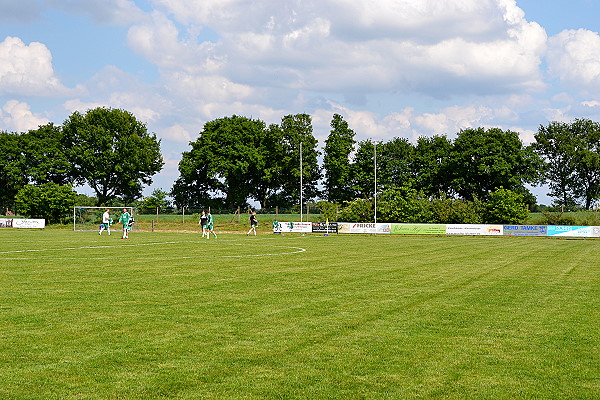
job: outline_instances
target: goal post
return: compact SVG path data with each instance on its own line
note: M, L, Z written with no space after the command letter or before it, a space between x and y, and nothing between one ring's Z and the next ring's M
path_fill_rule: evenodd
M102 216L105 210L108 209L110 216L113 220L113 226L117 225L123 209L127 209L131 215L135 217L137 215L137 211L136 207L106 207L84 206L74 206L73 211L73 231L92 231L99 230L99 227L102 222ZM135 228L135 224L133 224L133 228Z

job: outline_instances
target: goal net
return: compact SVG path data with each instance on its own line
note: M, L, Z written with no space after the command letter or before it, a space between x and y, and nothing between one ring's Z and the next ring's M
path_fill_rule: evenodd
M103 214L107 208L113 221L112 229L117 230L121 230L122 228L118 221L124 208L127 209L132 216L137 216L136 207L102 207L80 206L75 206L73 212L73 225L74 231L90 231L99 230ZM135 230L135 222L131 228Z

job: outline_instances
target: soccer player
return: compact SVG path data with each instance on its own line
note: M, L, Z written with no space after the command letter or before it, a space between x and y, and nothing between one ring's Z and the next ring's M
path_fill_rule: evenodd
M130 222L131 218L132 218L130 213L128 212L126 208L124 208L119 220L123 225L123 235L122 239L128 239L128 233L131 228Z
M112 224L112 219L110 218L109 209L107 208L103 214L102 219L102 223L100 227L99 235L101 235L104 230L106 229L108 233L108 235L111 235L110 228L111 222Z
M247 233L247 237L252 231L254 234L255 237L256 235L256 229L258 225L258 221L256 217L256 211L253 211L250 217L250 224L251 228L250 229Z
M212 215L210 211L211 210L209 210L206 216L207 216L207 229L206 238L209 239L210 237L210 233L212 233L216 239L217 237L217 236L213 229L213 224L214 224Z
M207 223L208 219L205 211L203 209L200 219L199 224L201 225L202 229L202 237L208 236L207 227Z

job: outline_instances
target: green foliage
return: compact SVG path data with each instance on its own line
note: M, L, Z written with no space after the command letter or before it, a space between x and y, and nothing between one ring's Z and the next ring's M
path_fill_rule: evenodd
M344 121L342 116L338 114L334 114L331 124L331 131L325 143L324 154L323 168L325 172L324 193L327 199L332 202L339 202L351 200L354 196L351 187L351 170L350 157L353 150L355 142L354 137L356 133L348 127L348 123Z
M378 190L389 188L408 186L412 186L414 175L412 168L412 161L414 153L414 148L407 138L395 138L387 142L378 143L376 149L378 181Z
M343 207L339 210L338 219L339 221L350 222L374 222L374 204L372 199L354 199L356 200L348 201L344 202Z
M21 214L31 218L45 218L48 224L57 223L63 223L72 219L72 212L76 199L76 194L71 185L59 185L55 183L46 183L39 186L27 185L22 188L16 195L15 200L17 211Z
M318 142L313 133L312 120L309 114L284 115L280 124L280 128L282 133L283 154L282 159L282 182L280 195L286 204L298 204L300 197L300 190L299 186L301 174L303 182L303 198L305 202L319 197L320 193L318 187L321 177L321 170L318 164L318 157L320 153L318 150ZM302 155L302 170L300 170L300 155ZM302 143L302 154L300 154L300 146Z
M416 223L430 221L432 217L429 205L429 200L416 190L409 187L401 187L397 188L391 188L383 191L378 197L377 208L378 218L378 222Z
M432 137L419 137L413 153L412 162L412 172L414 176L414 187L429 196L436 196L440 194L448 196L452 193L450 185L452 178L452 170L449 165L452 147L452 143L446 136L434 136Z
M169 199L167 198L169 194L161 189L155 189L150 196L145 197L142 201L138 203L138 208L140 208L140 211L144 213L153 212L157 210L163 210L166 208L170 207L171 203Z
M576 218L572 215L556 212L542 211L543 219L540 223L546 225L567 225L569 226L576 225Z
M545 161L545 176L549 182L550 191L549 195L557 200L555 204L572 210L578 204L584 206L586 210L591 209L593 205L600 197L600 124L587 119L576 119L573 123L552 122L547 126L540 126L535 136L536 140L534 147L537 152Z
M356 194L356 196L364 198L372 197L374 192L374 143L370 140L358 142L358 147L354 157L354 161L351 166L352 182L352 192Z
M74 113L63 124L63 141L76 183L87 183L96 193L99 205L106 204L117 197L126 202L131 202L140 197L143 186L152 184L152 176L161 170L164 163L160 150L160 143L155 134L149 134L145 125L139 121L128 111L117 109L97 108L88 111L86 114Z
M317 203L317 208L320 210L321 220L325 221L328 220L331 222L337 221L338 215L339 205L337 204L325 201L321 201Z
M469 201L461 199L453 199L446 197L443 193L440 196L431 200L430 207L432 218L429 222L434 223L461 224L478 224L483 222L481 210L482 206L481 202L477 200Z
M488 223L507 224L523 224L527 219L529 211L522 195L513 191L504 188L500 188L490 193L490 199L485 204L484 222Z
M25 156L22 152L22 142L21 137L17 134L0 131L0 206L3 213L14 206L14 200L15 196L18 192L28 181L26 173L26 161Z
M67 184L72 184L75 179L73 175L72 166L68 159L66 149L64 146L64 137L62 127L49 123L21 135L23 145L22 149L25 156L26 167L28 176L31 183L40 184L51 182L62 185Z
M540 178L541 166L541 160L530 148L524 147L517 132L506 131L496 128L487 129L480 128L461 130L454 142L449 165L453 175L451 186L463 199L469 199L477 197L485 201L495 189L501 187L518 192L526 192L525 184L538 182Z

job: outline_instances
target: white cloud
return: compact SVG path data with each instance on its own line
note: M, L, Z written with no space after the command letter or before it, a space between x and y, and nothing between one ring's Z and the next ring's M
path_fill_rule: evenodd
M201 75L217 77L234 85L297 90L323 91L346 94L358 91L369 93L400 91L417 91L436 97L458 92L481 94L518 90L524 92L540 90L543 86L539 69L546 42L546 32L536 23L527 22L514 0L465 0L458 2L441 2L437 0L394 0L380 1L375 8L370 0L311 0L300 3L284 2L273 8L272 1L154 0L167 13L153 12L151 20L130 28L129 43L139 53L160 67L163 74L179 80L182 75L191 74L184 81L197 81L203 86ZM218 41L197 42L195 37L185 37L174 21L182 24L190 30L198 24L217 33ZM167 14L172 15L175 21L168 19Z
M31 112L31 109L29 104L15 100L7 101L0 110L0 119L2 122L3 127L2 129L7 131L24 132L29 130L38 128L38 126L48 124L49 120Z
M0 95L10 94L27 96L32 95L39 96L65 94L67 90L55 75L52 64L52 55L43 43L33 42L27 45L18 37L6 37L0 44Z
M550 72L566 84L574 86L583 92L597 92L600 88L600 36L598 33L583 29L577 30L565 30L549 39L549 49L547 58Z

